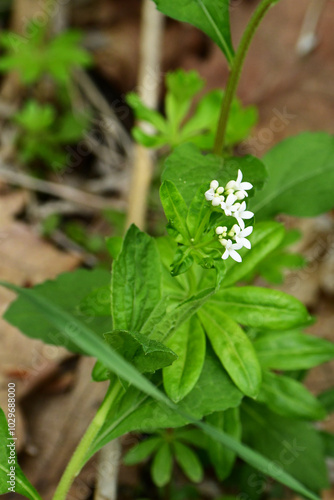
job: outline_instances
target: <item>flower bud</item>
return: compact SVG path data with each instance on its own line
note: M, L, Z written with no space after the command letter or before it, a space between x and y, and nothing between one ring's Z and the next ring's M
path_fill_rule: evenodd
M213 198L212 202L212 206L216 206L215 207L220 205L222 200L221 200L219 196L217 196Z
M226 226L222 227L224 226L218 226L216 229L216 234L219 235L220 235L227 231L227 227Z
M211 188L215 190L219 187L219 182L217 180L213 180L212 182L211 180L210 187Z

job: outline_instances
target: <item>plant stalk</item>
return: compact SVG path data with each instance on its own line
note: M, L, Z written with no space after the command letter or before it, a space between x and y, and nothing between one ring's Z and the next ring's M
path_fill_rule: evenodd
M79 473L84 463L85 458L93 441L104 423L108 413L113 404L115 403L121 391L123 390L121 384L118 382L113 385L110 385L103 401L87 430L76 449L71 459L66 468L54 495L52 500L65 500L68 492L75 478Z
M213 152L218 155L221 155L224 147L227 126L231 105L236 92L242 69L245 58L254 35L260 23L270 7L274 5L279 0L262 0L253 14L250 20L239 44L227 83L225 93L222 104L217 130Z

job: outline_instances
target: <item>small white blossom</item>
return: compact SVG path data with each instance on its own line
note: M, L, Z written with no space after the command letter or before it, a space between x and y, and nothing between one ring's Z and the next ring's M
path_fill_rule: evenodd
M237 204L236 203L237 207L234 211L233 216L237 219L239 226L243 229L245 228L245 224L243 219L251 219L254 215L254 213L246 210L246 203L244 200L241 204Z
M222 237L226 237L227 233L227 227L225 226L218 226L216 229L216 233L217 235Z
M239 249L243 246L238 243L233 243L231 239L225 240L227 239L224 239L220 240L221 244L225 247L225 251L223 255L222 254L222 259L225 260L230 256L231 256L231 258L237 262L242 262L242 258L241 257L237 252L236 250L241 250Z
M234 193L237 199L239 200L243 200L245 197L244 191L237 191Z
M205 197L207 201L212 201L215 195L215 190L212 188L211 188L205 192Z
M218 206L223 202L225 198L222 194L224 192L224 188L219 188L219 184L217 180L213 180L210 184L210 189L205 192L205 197L207 201L211 201L213 206L217 207Z
M234 204L237 199L235 195L231 194L229 194L226 199L226 201L222 201L221 203L221 207L224 211L226 216L231 216L233 211L234 213L236 209L236 208Z
M234 238L237 244L241 244L243 248L244 247L248 249L251 249L251 245L250 241L246 239L252 232L254 227L250 226L244 229L242 229L236 224L235 224L232 229L234 230L234 234L235 234Z
M240 169L238 171L237 181L233 181L233 180L228 182L225 189L228 190L232 189L235 191L239 192L238 197L238 199L243 199L243 198L248 196L247 190L248 190L252 189L253 185L251 183L247 182L242 182L243 175Z

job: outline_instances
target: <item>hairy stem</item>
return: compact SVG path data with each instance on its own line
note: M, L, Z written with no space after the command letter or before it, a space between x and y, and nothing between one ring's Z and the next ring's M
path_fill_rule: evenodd
M224 146L227 126L231 105L236 92L242 69L245 58L254 35L261 21L271 6L272 6L279 0L262 0L253 14L243 35L235 55L235 57L231 71L227 83L225 93L221 109L213 152L216 154L221 154L223 150Z
M54 495L53 500L65 500L68 492L75 478L79 473L83 465L88 452L91 445L102 426L111 407L114 404L122 390L122 386L118 382L113 385L110 385L103 401L87 430L76 449L62 477Z

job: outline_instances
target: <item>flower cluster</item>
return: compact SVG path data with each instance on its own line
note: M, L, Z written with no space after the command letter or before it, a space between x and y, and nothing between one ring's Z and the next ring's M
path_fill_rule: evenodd
M245 198L248 197L247 191L253 188L252 183L246 182L242 182L243 175L240 169L236 181L232 180L227 183L225 187L220 187L218 180L213 180L210 184L210 189L204 193L206 200L211 202L214 207L220 207L224 212L226 216L230 216L235 218L237 222L229 230L227 226L220 226L215 229L220 242L224 247L225 251L222 256L224 260L231 256L236 262L241 262L242 258L236 251L244 247L250 249L251 245L247 238L253 231L253 226L245 227L245 220L250 219L255 215L247 210Z

